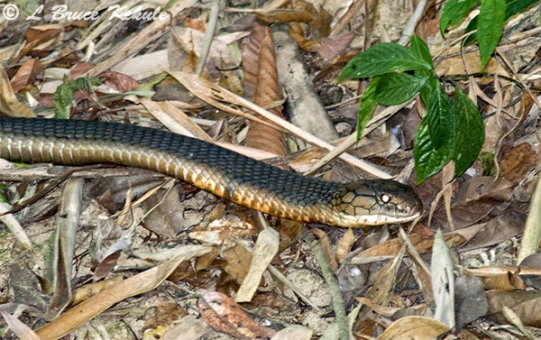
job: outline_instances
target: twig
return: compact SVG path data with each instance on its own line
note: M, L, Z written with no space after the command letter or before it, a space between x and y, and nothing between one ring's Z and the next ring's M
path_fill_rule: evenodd
M220 0L214 0L212 5L208 23L199 57L198 63L196 67L195 74L201 76L207 58L211 47L217 25L218 17L220 10Z
M323 277L329 287L330 292L332 299L332 304L336 317L338 328L339 339L343 340L347 340L351 339L345 307L344 301L342 297L338 283L328 264L318 240L311 233L307 233L304 239L309 245L317 260L321 269Z
M406 26L404 29L402 37L399 39L398 44L402 45L406 45L409 40L413 34L414 30L421 18L424 12L426 6L427 0L420 0L416 8Z

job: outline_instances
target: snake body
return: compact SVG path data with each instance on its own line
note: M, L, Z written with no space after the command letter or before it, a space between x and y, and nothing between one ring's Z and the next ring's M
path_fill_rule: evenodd
M243 206L287 219L323 224L340 227L359 227L389 223L401 223L413 220L422 213L422 203L410 187L391 180L368 180L349 183L340 183L307 177L280 169L206 142L160 130L122 124L73 120L62 120L15 118L0 118L0 158L27 163L52 163L60 165L82 165L108 163L147 169L171 176Z

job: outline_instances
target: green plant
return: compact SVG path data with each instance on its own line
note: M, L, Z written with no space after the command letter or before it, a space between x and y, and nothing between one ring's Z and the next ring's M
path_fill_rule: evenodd
M415 167L419 183L439 172L450 160L455 160L455 177L459 176L475 161L483 144L485 135L483 122L475 103L455 85L454 98L450 98L446 93L435 72L430 53L424 41L413 35L410 49L394 43L379 43L353 58L346 66L337 80L372 77L372 81L362 96L359 112L359 136L371 117L377 105L394 105L402 103L419 94L426 108L426 113L416 134L414 148Z
M358 137L370 119L377 105L396 105L404 102L419 94L426 109L426 113L416 133L413 152L418 183L437 173L451 160L455 161L455 177L460 176L476 159L484 142L485 134L482 118L474 102L455 85L453 99L448 96L435 72L428 46L418 37L413 35L409 49L395 43L383 43L373 46L350 61L339 76L338 81L345 79L373 78L362 97L359 114ZM443 36L447 29L460 23L475 9L479 8L479 14L470 21L466 29L464 45L478 41L482 72L501 39L505 22L513 16L537 3L541 0L448 0L445 4L440 19L440 28Z
M539 2L541 0L449 0L445 4L440 17L440 31L444 37L448 28L462 22L469 14L473 10L479 7L479 14L472 18L464 32L472 34L463 41L465 45L471 44L477 40L478 42L481 59L481 71L483 71L492 54L495 50L499 42L502 35L505 22L513 16Z
M68 119L71 108L73 105L75 97L75 92L81 90L91 90L94 86L98 86L102 84L99 78L95 77L87 78L80 78L73 80L68 80L67 77L64 77L63 84L58 87L53 95L54 110L55 112L55 118L60 119Z

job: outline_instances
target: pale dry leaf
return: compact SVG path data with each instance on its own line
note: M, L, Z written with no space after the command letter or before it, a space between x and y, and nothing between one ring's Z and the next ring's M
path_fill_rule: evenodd
M307 327L300 325L290 325L285 328L277 332L272 338L272 340L288 340L292 339L299 340L308 340L312 339L312 336L314 332L313 330Z
M436 308L434 314L434 318L448 327L452 329L455 325L454 305L454 287L453 264L450 255L450 251L445 242L440 228L435 235L431 263L432 287Z
M260 232L257 239L250 268L246 277L238 291L234 301L241 302L246 302L251 300L259 285L265 271L278 251L279 247L279 234L273 229L269 227Z
M531 340L535 340L535 338L531 332L525 327L520 318L513 310L507 307L503 307L503 313L507 320L512 324L518 328L527 338Z
M531 203L531 208L527 218L525 226L524 225L523 241L520 246L516 261L516 263L520 265L523 260L529 256L537 252L539 247L539 243L541 239L541 215L540 217L541 209L537 209L541 206L541 177L539 177L534 194L533 195Z
M418 340L433 340L450 331L450 328L443 324L431 318L414 316L415 317L404 317L392 323L376 340L409 340L413 339Z
M174 3L167 10L167 15L165 20L154 20L147 26L141 30L128 42L111 57L98 65L93 69L88 72L87 76L95 76L119 63L120 61L125 60L127 56L131 56L135 54L148 46L148 42L163 34L163 33L168 31L165 29L170 23L169 19L177 16L182 11L195 5L197 1L195 0L182 0ZM87 40L81 42L77 48L87 42Z
M195 315L188 315L179 321L177 325L167 330L161 340L176 340L180 339L185 340L195 340L199 339L208 332L212 330L202 319ZM153 338L149 340L156 340Z
M51 340L60 338L70 333L113 305L130 297L144 293L155 288L163 282L175 269L179 264L186 260L201 256L211 251L213 248L206 246L183 246L176 254L174 258L164 263L133 276L112 287L101 292L66 312L50 323L36 331L41 340Z
M206 228L197 228L187 235L192 239L197 240L203 243L220 246L227 248L236 244L239 240L254 236L256 233L255 227L250 223L242 221L230 221L226 219L213 220Z
M402 309L399 307L394 307L384 306L376 304L371 300L365 297L356 297L356 300L369 307L375 312L379 315L387 317L391 317L396 313L400 311Z
M0 220L7 227L12 235L14 235L17 240L28 250L32 250L32 243L30 239L26 233L24 229L16 217L12 214L8 213L11 209L11 205L7 203L0 201L0 215L1 213Z
M3 318L11 331L20 339L25 340L40 340L40 338L33 330L18 319L13 316L4 310L0 309L0 314Z
M83 186L84 182L84 178L70 178L65 184L62 189L59 205L59 212L56 223L56 231L54 241L54 253L52 265L54 279L53 296L45 315L48 320L52 320L62 313L70 302L72 297L71 283L72 275L72 266L76 244L77 234L82 207Z
M205 80L192 74L181 72L169 72L169 74L181 83L187 88L196 96L209 104L228 112L265 124L265 122L250 115L246 115L243 111L236 109L224 104L225 101L245 108L249 110L254 111L287 130L291 133L311 144L330 150L334 148L331 144L325 142L313 135L307 133L296 126L274 115L268 111L251 102ZM382 178L390 178L390 176L376 167L368 164L368 163L346 153L342 153L339 157L345 161L364 170L373 175Z

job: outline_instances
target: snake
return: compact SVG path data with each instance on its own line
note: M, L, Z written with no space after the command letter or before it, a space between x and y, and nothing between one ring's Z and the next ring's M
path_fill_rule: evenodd
M49 163L66 166L78 166L107 163L130 167L146 169L179 179L201 189L245 207L282 218L297 221L321 224L337 227L353 228L410 222L422 215L423 204L412 188L396 181L377 179L343 183L305 176L278 168L242 155L208 142L158 129L118 123L93 121L34 118L10 118L0 118L0 158L15 162L32 163Z

